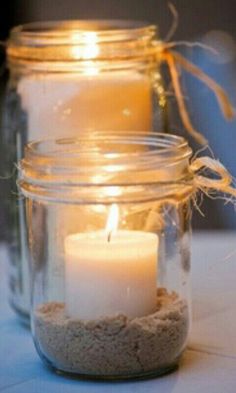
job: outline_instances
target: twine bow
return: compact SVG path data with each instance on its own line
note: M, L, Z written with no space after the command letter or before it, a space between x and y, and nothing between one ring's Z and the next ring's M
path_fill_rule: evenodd
M232 185L233 180L232 177L225 167L218 161L209 157L199 157L192 162L190 166L190 170L194 177L194 183L197 189L204 191L208 196L210 191L217 191L236 197L236 189ZM207 176L199 173L205 172L208 171L209 175ZM210 176L210 172L214 176L212 179Z
M191 122L185 103L183 96L177 67L180 66L188 72L193 75L207 85L214 93L216 97L222 112L226 119L230 120L234 118L235 112L233 107L226 93L222 87L200 69L177 52L170 49L179 43L173 43L165 44L164 42L160 43L156 42L157 46L156 45L157 53L157 58L167 63L172 81L174 90L176 97L180 115L182 120L183 124L189 133L199 143L204 145L207 144L206 138L199 132L195 129Z

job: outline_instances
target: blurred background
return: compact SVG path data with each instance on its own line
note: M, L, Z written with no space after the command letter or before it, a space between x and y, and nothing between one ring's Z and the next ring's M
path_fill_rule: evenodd
M182 53L222 85L226 90L235 108L236 106L236 0L207 0L203 1L195 0L172 0L179 14L179 24L173 40L200 41L217 49L219 56L214 55L210 52L199 49L181 49ZM169 10L167 0L94 0L90 2L82 0L10 0L5 2L0 14L0 39L5 40L9 33L9 29L15 25L35 21L66 19L125 19L144 20L158 25L160 30L160 37L164 38L168 32L172 22L172 16ZM225 165L236 178L236 121L226 122L220 112L213 94L200 82L188 75L183 74L183 81L188 100L188 107L194 124L207 138L215 156ZM236 214L234 205L230 203L225 204L220 200L209 200L205 199L204 203L200 206L204 217L196 211L193 218L193 227L197 229L236 229ZM1 177L1 155L0 157L0 241L5 238L6 218L5 213L1 203L6 196L4 181ZM3 66L0 80L1 102L4 96L4 88L7 78L7 71ZM0 55L1 64L4 64L4 49ZM173 120L173 126L178 127L179 123L177 118Z

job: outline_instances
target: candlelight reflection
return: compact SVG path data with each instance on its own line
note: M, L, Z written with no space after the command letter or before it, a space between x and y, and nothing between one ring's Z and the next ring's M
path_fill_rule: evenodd
M94 62L89 59L94 59L98 56L99 52L99 48L97 44L97 36L95 32L85 32L82 34L78 32L72 33L71 42L76 45L72 45L71 50L72 55L75 59L79 59L88 60L86 63L87 67L85 69L84 73L87 75L97 75L98 73L98 69L94 64Z

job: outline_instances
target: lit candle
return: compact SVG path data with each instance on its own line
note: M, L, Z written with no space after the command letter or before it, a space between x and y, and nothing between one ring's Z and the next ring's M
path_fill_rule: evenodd
M115 230L115 212L117 208L113 204L109 217L106 231L73 234L66 237L65 242L65 295L66 311L69 317L90 320L122 313L129 317L139 317L153 313L156 308L157 262L158 238L156 234L139 231Z

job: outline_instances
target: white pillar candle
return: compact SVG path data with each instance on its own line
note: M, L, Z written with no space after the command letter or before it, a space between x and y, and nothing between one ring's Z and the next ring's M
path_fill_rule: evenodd
M18 86L18 92L21 96L22 106L27 113L28 125L28 140L73 136L78 136L78 132L109 131L115 131L120 130L127 131L131 130L150 131L152 127L151 81L149 77L133 71L126 72L100 73L96 75L78 74L56 74L51 73L43 75L32 74L22 78Z
M113 232L109 223L106 231L73 234L66 237L65 242L65 295L66 311L69 317L90 320L122 313L129 317L140 317L154 312L156 308L157 262L158 238L156 234L139 231L119 230Z

